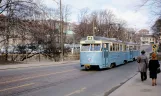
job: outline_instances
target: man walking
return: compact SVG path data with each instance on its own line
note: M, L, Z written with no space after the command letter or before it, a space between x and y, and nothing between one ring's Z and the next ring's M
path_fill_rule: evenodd
M145 56L145 51L143 51L145 50L141 51L141 55L137 57L138 67L138 71L140 72L141 76L141 81L143 81L147 79L147 73L148 63L148 59L146 55Z

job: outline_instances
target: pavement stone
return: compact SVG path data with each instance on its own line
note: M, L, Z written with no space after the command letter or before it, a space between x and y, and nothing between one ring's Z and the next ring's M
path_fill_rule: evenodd
M152 85L151 81L151 78L149 78L149 73L148 75L148 79L146 81L142 82L140 78L140 73L138 73L138 74L128 81L113 92L109 95L107 96L161 96L161 89L160 91L161 87L161 72L159 75L158 73L157 86L152 86L151 83Z

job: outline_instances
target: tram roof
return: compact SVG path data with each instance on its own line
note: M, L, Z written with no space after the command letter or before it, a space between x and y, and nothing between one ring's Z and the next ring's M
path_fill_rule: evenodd
M104 41L104 40L108 41L119 42L123 42L120 40L116 40L116 38L109 38L98 36L92 36L93 38L93 40L97 40ZM85 37L80 40L82 41L87 40L87 37Z

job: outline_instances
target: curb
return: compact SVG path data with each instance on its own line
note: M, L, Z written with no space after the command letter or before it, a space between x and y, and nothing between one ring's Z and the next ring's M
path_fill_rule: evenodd
M105 93L103 96L108 96L119 88L123 85L134 77L138 74L138 72L136 73L130 77L119 84L113 87L113 88L106 92Z
M59 64L49 64L47 65L43 64L45 65L40 65L32 66L32 63L31 66L25 66L23 67L24 66L21 67L9 68L0 69L0 70L4 70L15 69L27 68L34 67L32 68L45 66L58 65L62 65L68 63L78 63L80 61L72 61L70 62L62 62L61 64L57 63Z

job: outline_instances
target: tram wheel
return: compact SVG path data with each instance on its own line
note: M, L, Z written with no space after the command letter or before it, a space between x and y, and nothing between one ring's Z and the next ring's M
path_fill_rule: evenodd
M85 69L87 72L90 68L90 66L85 66Z
M110 68L114 68L116 65L117 64L113 63L110 65Z
M127 60L124 60L124 64L128 63L127 62Z

